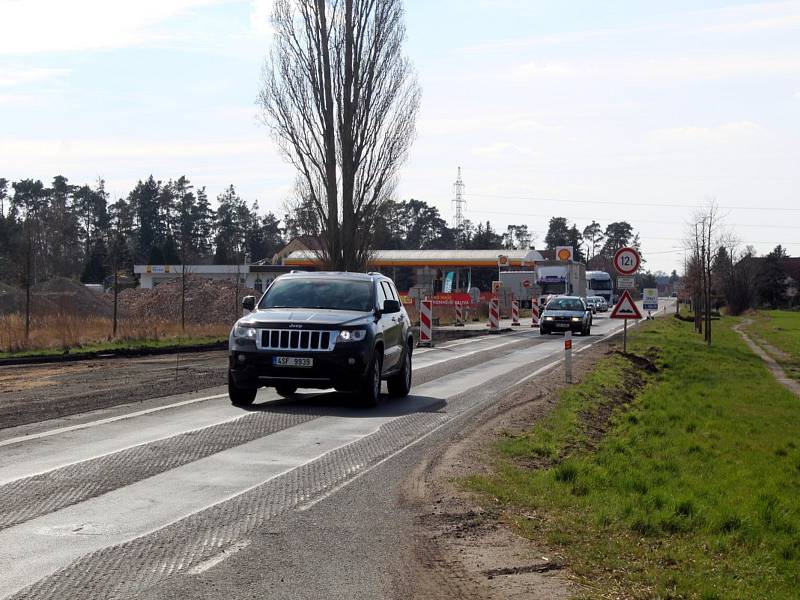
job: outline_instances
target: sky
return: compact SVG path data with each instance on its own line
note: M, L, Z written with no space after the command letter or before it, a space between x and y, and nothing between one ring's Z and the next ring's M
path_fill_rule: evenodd
M400 174L396 199L418 198L438 207L445 219L452 220L453 184L460 166L465 184L466 217L475 223L488 220L501 232L510 224L527 224L541 248L550 216L563 216L581 229L591 222L629 221L640 234L646 269L682 270L687 222L712 200L720 206L726 229L762 254L782 243L793 257L800 254L800 2L687 1L406 0L407 52L416 69L423 94L414 145ZM103 178L114 200L150 174L164 181L184 175L214 198L231 183L248 202L258 199L260 210L283 215L295 176L259 118L256 102L262 67L271 42L270 0L0 0L0 178L50 180L59 173L78 185Z

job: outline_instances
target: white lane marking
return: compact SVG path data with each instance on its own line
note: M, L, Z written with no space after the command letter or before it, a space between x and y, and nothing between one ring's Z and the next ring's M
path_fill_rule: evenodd
M145 446L162 441L193 432L200 431L208 428L238 420L251 413L245 412L211 424L183 430L178 433L173 432L168 433L161 437L149 438L139 442L125 446L118 446L106 452L103 452L86 457L79 458L73 461L60 462L38 471L27 471L16 476L4 479L0 473L0 485L6 485L15 481L34 477L57 470L75 465L109 456L134 448Z
M464 358L483 352L489 351L523 341L518 338L488 347L482 347L476 350L462 354L451 355L434 361L418 364L416 368L426 368L447 362Z
M481 335L479 336L475 336L459 341L452 342L430 348L425 348L414 351L414 355L422 354L439 350L444 350L472 343L484 341L490 339L489 336Z
M193 575L198 575L208 570L250 545L250 540L244 540L239 542L235 543L223 550L218 554L200 563L194 567L188 570L188 574Z
M63 427L34 434L27 435L0 441L0 447L43 438L64 433L119 421L173 408L210 400L222 398L227 396L227 394L216 395L192 399L130 413L107 418L95 421Z
M0 447L38 439L60 434L96 426L141 416L179 406L184 406L208 400L215 400L219 398L224 398L228 394L217 394L214 396L205 396L202 398L194 398L182 401L137 411L123 415L119 415L85 423L81 423L58 428L13 438L0 442Z

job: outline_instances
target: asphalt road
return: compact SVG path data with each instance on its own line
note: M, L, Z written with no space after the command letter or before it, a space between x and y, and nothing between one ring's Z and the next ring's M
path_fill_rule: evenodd
M222 387L0 431L0 598L407 598L411 591L409 531L412 516L396 506L394 491L406 472L435 446L446 443L461 427L513 387L536 376L563 359L563 338L523 327L511 334L466 339L419 351L414 355L414 386L409 399L385 401L378 409L359 409L349 396L332 392L302 393L290 400L281 399L270 389L261 390L252 409L231 407ZM597 314L591 336L574 338L577 353L620 329L622 324Z

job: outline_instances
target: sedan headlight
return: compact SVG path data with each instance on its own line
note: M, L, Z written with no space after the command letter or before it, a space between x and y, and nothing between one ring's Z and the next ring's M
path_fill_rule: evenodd
M546 321L552 321L553 319L553 317L551 316L545 316L544 319Z
M251 339L255 339L257 335L257 331L254 327L243 325L238 325L234 327L234 338Z
M337 337L337 342L355 342L364 340L366 336L366 330L362 329L358 329L354 330L346 330L340 331Z
M574 322L577 322L581 321L581 318L579 317L573 317L570 319Z

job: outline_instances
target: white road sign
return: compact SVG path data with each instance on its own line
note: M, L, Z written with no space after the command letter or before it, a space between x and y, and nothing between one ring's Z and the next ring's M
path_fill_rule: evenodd
M617 277L617 288L621 290L635 289L635 278L631 276L630 277L626 276L627 277Z

